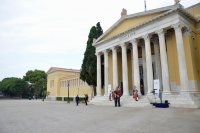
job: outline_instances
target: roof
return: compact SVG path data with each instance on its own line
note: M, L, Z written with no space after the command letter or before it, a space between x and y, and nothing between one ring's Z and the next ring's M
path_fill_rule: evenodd
M142 26L163 17L176 11L178 11L182 13L191 19L192 19L197 22L199 22L199 19L194 17L195 16L193 16L182 7L182 5L178 4L174 5L161 8L151 10L144 12L137 13L135 14L127 15L122 17L114 24L101 36L93 43L93 46L97 45L102 43L113 39L116 38L121 35L127 32L131 32L129 31L134 30L141 27ZM139 25L132 27L129 29L110 38L106 40L100 40L104 37L109 33L123 21L127 19L128 19L141 16L147 15L160 12L163 12L164 10L165 12L155 17L148 21L146 21L143 23L142 23ZM197 3L196 5L198 5Z
M54 73L52 72L60 71L71 72L80 73L80 70L76 69L72 69L62 68L55 67L51 67L47 72L47 74Z
M200 6L200 2L198 3L184 9L188 10L195 7Z

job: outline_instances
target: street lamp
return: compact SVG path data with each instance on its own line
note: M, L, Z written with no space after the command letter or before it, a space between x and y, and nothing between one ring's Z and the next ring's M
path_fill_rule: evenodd
M31 94L32 96L31 91L32 83L28 81L27 82L29 90L29 100L33 99L32 98L32 97Z
M69 79L68 82L68 103L70 103L69 96Z
M79 94L79 86L78 88L78 96Z

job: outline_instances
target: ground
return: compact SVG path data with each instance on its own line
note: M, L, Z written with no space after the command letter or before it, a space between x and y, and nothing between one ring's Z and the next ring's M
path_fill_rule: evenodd
M172 108L162 109L151 107L136 108L130 107L99 106L91 105L86 106L82 103L78 106L71 102L70 104L64 102L46 101L42 102L42 100L0 100L0 133L71 133L137 133L199 133L200 129L200 109L194 109Z

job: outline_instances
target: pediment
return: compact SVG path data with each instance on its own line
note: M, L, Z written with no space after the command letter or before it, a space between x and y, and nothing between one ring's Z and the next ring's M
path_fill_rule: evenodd
M47 75L48 74L56 72L60 72L58 71L62 72L75 73L80 73L80 70L74 69L58 68L59 67L52 67L47 71Z
M159 16L164 13L170 10L172 10L178 6L179 5L174 5L166 7L151 10L144 12L137 13L135 14L127 15L122 17L115 23L101 36L97 39L95 43L101 42L102 41L107 40L113 37L130 29L137 26L142 24L143 23L147 22L158 16Z

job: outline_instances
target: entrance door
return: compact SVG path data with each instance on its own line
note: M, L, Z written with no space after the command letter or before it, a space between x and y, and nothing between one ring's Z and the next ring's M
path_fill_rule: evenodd
M140 86L141 94L144 95L145 94L144 87L144 82L143 78L144 80L143 70L143 66L141 65L139 66L140 80Z

